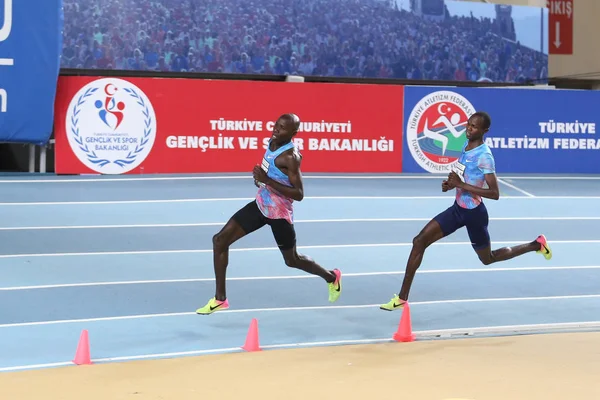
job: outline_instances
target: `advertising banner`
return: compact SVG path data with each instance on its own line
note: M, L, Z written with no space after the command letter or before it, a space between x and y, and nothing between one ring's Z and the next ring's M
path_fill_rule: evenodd
M46 144L52 132L54 105L62 49L63 9L62 0L46 0L34 2L19 0L0 0L0 142Z
M55 112L56 174L106 174L252 172L253 166L261 162L275 122L283 113L296 113L302 122L295 141L303 157L302 168L303 172L402 172L402 116L403 86L393 86L204 80L188 79L143 78L60 77Z
M497 173L600 173L600 138L596 131L600 118L596 108L600 101L600 93L596 91L549 90L533 89L414 87L405 87L404 97L405 101L404 119L405 137L403 141L403 171L408 173L425 172L447 174L458 157L466 140L465 128L468 118L476 111L486 111L491 117L491 128L484 138L495 158Z

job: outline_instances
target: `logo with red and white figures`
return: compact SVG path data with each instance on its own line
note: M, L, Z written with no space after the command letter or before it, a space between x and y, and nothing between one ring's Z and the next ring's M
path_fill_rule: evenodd
M476 112L474 107L466 98L459 94L451 91L439 91L428 94L420 100L411 111L406 128L406 139L411 155L420 167L431 173L448 173L460 155L466 139L466 127L469 117Z
M139 166L149 154L154 144L156 132L156 115L149 99L142 90L128 81L116 78L102 78L89 83L80 89L72 98L66 116L66 129L68 141L73 152L82 163L94 171L103 174L123 174Z

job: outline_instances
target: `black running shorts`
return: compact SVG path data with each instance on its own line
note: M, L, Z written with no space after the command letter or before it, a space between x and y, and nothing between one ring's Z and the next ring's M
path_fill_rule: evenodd
M260 210L255 200L249 203L234 214L232 218L242 227L246 234L250 234L266 225L270 226L276 242L280 250L288 250L293 248L296 244L296 235L294 226L284 219L270 219L264 216Z

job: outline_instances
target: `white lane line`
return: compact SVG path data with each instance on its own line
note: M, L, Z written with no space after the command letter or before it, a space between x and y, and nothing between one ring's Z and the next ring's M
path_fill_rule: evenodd
M85 205L102 205L125 204L158 204L181 203L230 202L252 201L254 197L234 197L226 198L197 198L175 199L154 199L132 200L110 200L88 201L60 201L38 202L8 202L0 203L0 206L12 207L29 206L62 206ZM309 200L334 200L339 201L352 200L367 200L371 201L390 200L400 201L429 200L435 200L452 201L455 196L441 195L430 196L309 196L304 198L304 201ZM600 196L577 196L573 195L555 196L546 196L538 195L534 197L528 196L501 196L501 200L509 200L513 201L522 200L532 201L537 200L591 200L600 199Z
M64 253L38 253L6 254L0 255L0 259L7 258L55 257L78 256L95 256L118 255L134 255L157 254L176 254L187 253L191 254L206 253L212 253L212 249L181 249L177 250L151 250L129 251L80 252ZM397 243L354 244L311 245L299 246L296 249L324 249L347 248L400 247L405 247L412 246L412 242L399 242ZM600 239L592 239L588 240L551 240L550 244L595 244L600 243ZM259 247L255 248L231 248L229 252L268 251L279 251L278 247ZM431 246L458 246L471 245L471 242L466 241L462 242L436 242ZM521 240L505 241L494 241L493 243L497 245L512 245L522 243L530 242L532 238L526 238Z
M0 227L0 231L33 230L54 230L77 229L120 229L143 228L162 228L185 227L222 226L227 222L225 221L219 222L178 223L131 224L81 225L61 225L39 226L22 226ZM327 219L294 220L295 223L345 223L368 222L428 222L432 217L415 217L413 218L349 218ZM531 216L529 217L492 217L488 220L495 221L539 221L544 220L551 221L600 220L600 216Z
M226 197L222 198L197 198L175 199L155 199L133 200L110 200L88 201L60 201L38 202L10 202L0 203L0 206L37 206L76 205L101 205L124 204L152 204L175 203L216 202L224 202L228 201L235 202L252 201L255 197ZM446 195L439 195L435 196L306 196L303 201L310 200L370 200L374 201L381 200L434 200L443 199L450 202L454 197ZM525 196L517 196L517 198L525 198Z
M4 324L0 324L0 328L11 328L29 326L35 326L56 325L76 323L127 320L185 316L195 316L201 318L206 316L199 316L194 312L179 312L175 313L147 314L107 317L41 321ZM540 301L584 299L593 299L600 298L600 294L589 294L587 295L540 296L538 297L519 297L497 298L459 299L411 302L411 306L448 304L472 303L505 302ZM351 309L378 308L380 304L368 304L364 305L324 306L277 307L269 308L241 309L230 309L219 312L225 314L273 312L319 310Z
M153 284L185 283L196 282L213 282L215 278L184 278L180 279L135 280L125 281L84 282L22 286L16 286L0 287L0 291L16 291L49 289L79 287L104 286L130 285ZM481 273L504 272L537 271L580 270L591 270L600 269L600 266L547 266L525 267L471 268L419 270L417 274L441 274L464 273ZM228 281L282 280L311 279L317 279L317 276L305 274L306 275L295 275L232 277L227 278ZM396 275L403 275L405 271L379 271L377 272L367 272L345 273L343 277L358 277L373 276Z
M499 182L521 193L529 197L536 197L531 193L524 190L512 184L501 179L498 179L498 183Z

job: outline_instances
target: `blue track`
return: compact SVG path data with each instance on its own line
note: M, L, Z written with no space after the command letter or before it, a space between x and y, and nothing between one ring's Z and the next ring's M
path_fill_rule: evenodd
M437 177L380 176L370 179L349 176L333 177L315 175L305 177L306 199L295 206L300 250L328 268L340 267L344 274L344 291L338 303L328 304L326 284L320 279L286 267L267 227L237 242L230 253L228 293L232 309L209 316L198 316L193 313L214 294L211 238L232 213L252 199L256 191L251 179L233 176L211 177L4 177L0 182L0 371L66 364L73 358L81 330L89 330L93 359L101 361L229 351L243 345L251 318L259 319L261 346L269 346L380 339L392 337L401 314L384 312L376 308L399 290L412 239L429 219L453 203L453 193L442 194ZM529 241L544 232L553 247L554 257L550 262L535 253L487 267L480 264L463 229L428 249L411 292L413 330L417 331L496 326L596 321L600 300L600 266L593 252L600 243L599 179L582 179L511 177L503 180L501 201L487 201L494 248Z

